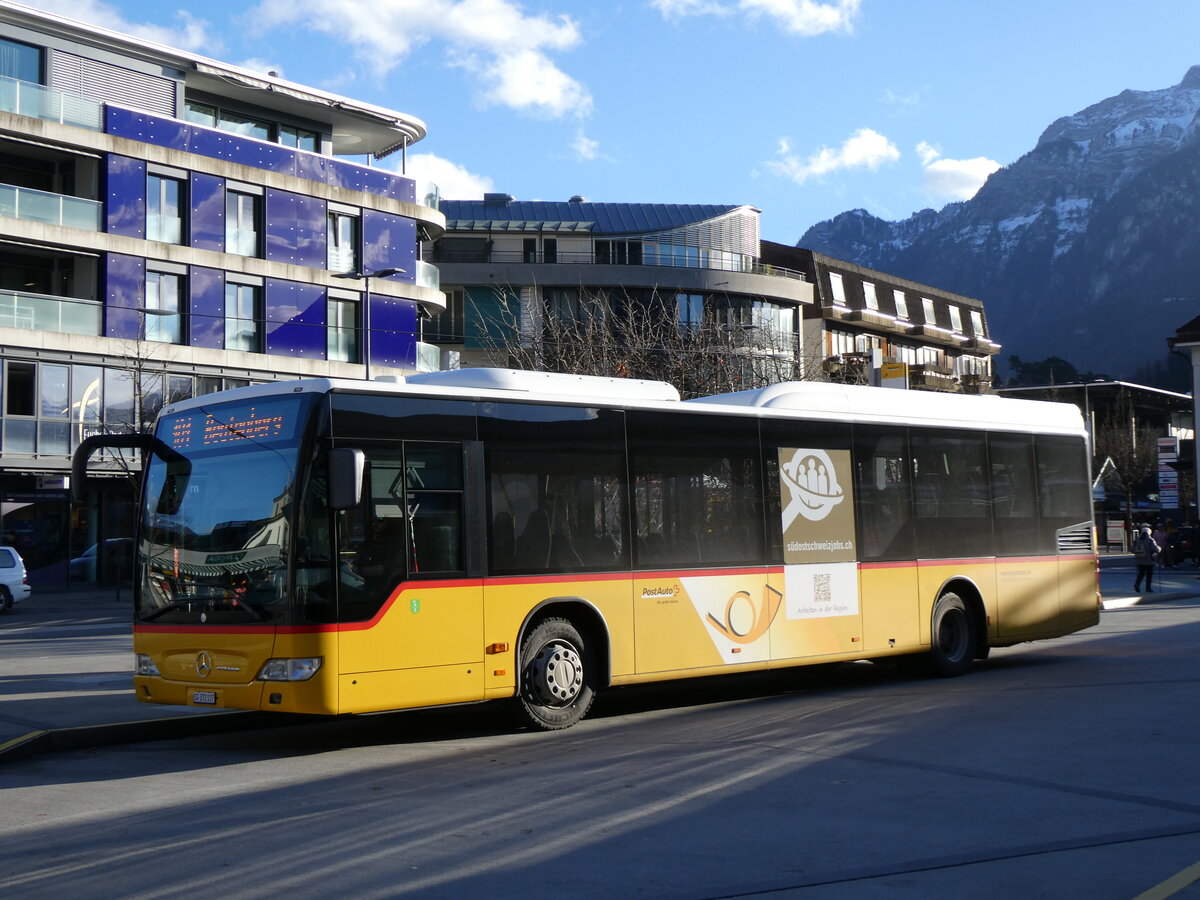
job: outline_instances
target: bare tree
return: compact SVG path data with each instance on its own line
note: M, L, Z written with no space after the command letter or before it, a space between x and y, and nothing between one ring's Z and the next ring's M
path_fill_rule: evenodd
M1094 472L1105 472L1105 461L1111 461L1105 477L1106 483L1120 490L1125 499L1126 522L1132 524L1133 498L1137 486L1157 471L1157 435L1151 427L1139 425L1128 392L1121 391L1116 402L1100 421L1095 438L1095 453Z
M613 296L581 288L547 303L534 288L522 299L513 290L496 290L494 311L476 310L493 364L520 369L665 381L675 386L685 398L750 389L785 381L826 380L820 347L808 347L794 331L778 327L765 316L733 308L716 317L708 310L694 321L681 321L674 296L654 292L647 298L634 298L625 293Z

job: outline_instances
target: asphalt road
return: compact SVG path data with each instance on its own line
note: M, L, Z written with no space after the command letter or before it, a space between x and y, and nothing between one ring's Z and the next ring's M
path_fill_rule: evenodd
M821 670L609 692L580 727L552 735L516 731L496 706L427 711L45 755L0 767L0 896L245 897L662 897L1045 897L1132 898L1178 876L1155 896L1169 896L1200 863L1200 722L1196 648L1200 638L1200 603L1184 600L1104 612L1100 627L1063 639L997 651L968 677L946 681L909 680L891 668L862 663ZM1174 896L1200 896L1195 882Z

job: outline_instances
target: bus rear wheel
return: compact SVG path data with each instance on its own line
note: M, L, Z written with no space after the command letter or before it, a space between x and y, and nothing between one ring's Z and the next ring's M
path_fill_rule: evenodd
M588 711L594 698L596 669L590 648L580 632L570 621L560 618L548 618L536 625L525 638L520 648L520 665L519 710L525 723L542 730L561 730L576 724Z
M940 597L935 605L932 620L932 645L928 660L933 674L939 677L953 677L965 674L970 668L975 657L978 638L973 620L963 599L953 592L947 592Z

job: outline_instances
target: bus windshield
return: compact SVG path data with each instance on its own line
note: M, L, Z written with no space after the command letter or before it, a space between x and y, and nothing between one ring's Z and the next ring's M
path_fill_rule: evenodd
M308 404L305 395L225 402L219 402L160 417L155 435L183 458L169 463L153 455L147 462L141 545L139 549L140 577L136 615L140 623L219 625L279 622L285 611L288 540L299 443Z

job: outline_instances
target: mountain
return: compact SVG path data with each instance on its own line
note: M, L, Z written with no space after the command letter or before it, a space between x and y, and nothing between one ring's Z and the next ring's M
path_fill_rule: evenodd
M1057 355L1085 369L1125 379L1166 360L1166 339L1200 310L1200 68L1194 65L1177 86L1155 91L1126 91L1050 124L1031 151L993 174L971 200L918 212L904 221L886 222L858 208L811 227L801 238L798 246L984 300L992 338L1003 345L1001 360L1015 354L1028 361Z

